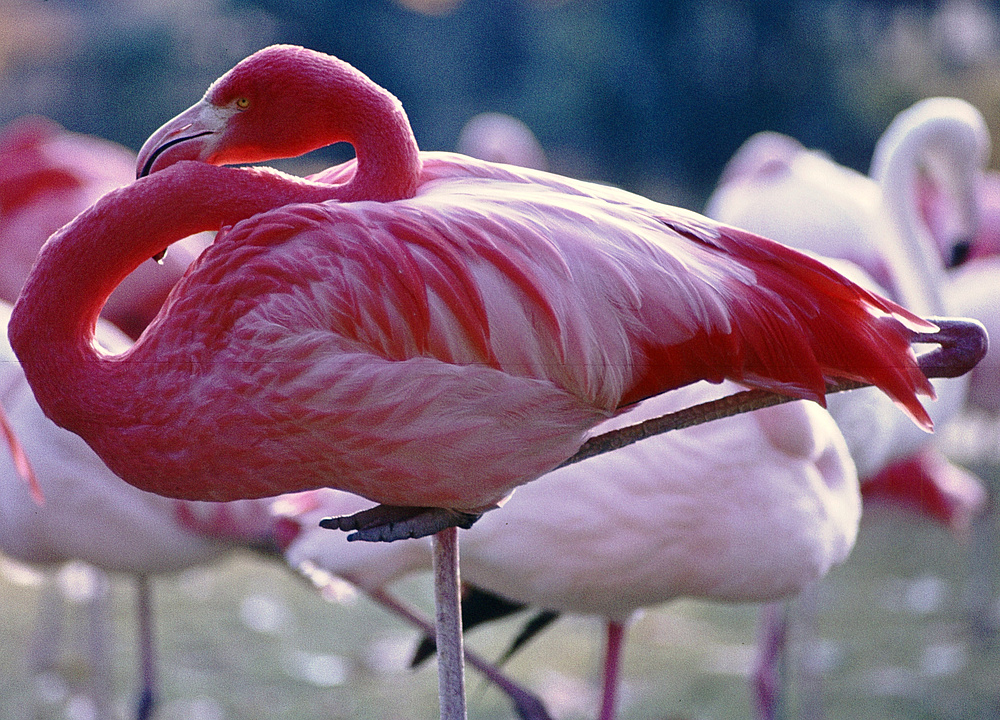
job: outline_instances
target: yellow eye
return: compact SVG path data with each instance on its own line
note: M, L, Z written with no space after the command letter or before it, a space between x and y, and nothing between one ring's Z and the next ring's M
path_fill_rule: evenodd
M245 97L240 97L235 100L235 105L238 110L245 110L249 107L250 103L249 99Z

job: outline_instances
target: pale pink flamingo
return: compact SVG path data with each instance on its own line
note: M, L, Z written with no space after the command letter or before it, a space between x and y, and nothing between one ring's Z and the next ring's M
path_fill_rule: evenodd
M484 160L543 170L547 169L548 162L545 153L533 132L524 122L507 114L494 112L485 112L472 117L462 128L455 149L460 153Z
M857 274L875 279L867 285L925 313L953 312L942 297L945 273L921 210L917 188L929 182L955 200L948 221L950 238L969 237L975 226L975 191L989 152L989 136L980 113L966 102L950 98L934 98L920 102L897 117L879 140L869 177L839 165L820 152L808 150L792 138L766 132L750 138L731 160L705 210L711 215L819 254L857 264ZM985 505L986 493L981 480L948 460L925 434L911 432L910 424L875 394L866 391L830 399L830 410L843 432L857 466L863 495L913 506L964 534ZM939 424L955 417L962 407L968 378L935 381L939 399L931 413Z
M951 307L982 322L993 339L1000 336L1000 255L975 258L950 274L944 292ZM1000 348L997 343L992 343L985 356L970 375L966 403L968 408L989 417L1000 416Z
M964 243L956 241L955 233L949 232L956 202L942 188L928 184L921 194L927 221L944 257L954 268L947 276L943 293L949 306L957 311L981 321L994 338L1000 337L1000 236L1000 172L985 172L978 187L978 221L974 236ZM1000 348L994 343L984 358L968 376L967 407L988 417L1000 415Z
M878 290L929 315L952 312L942 297L945 269L922 216L915 187L930 178L967 210L952 214L952 236L967 237L974 231L976 178L981 174L989 149L989 137L981 116L969 103L951 98L931 98L898 115L879 141L870 178L837 164L821 153L807 150L791 138L769 133L750 138L731 160L705 210L711 215L823 256L853 262L878 283ZM967 520L986 499L980 483L953 484L956 476L931 446L932 440L925 433L913 432L909 422L874 392L865 391L831 398L830 409L846 437L866 492L866 482L896 462L929 461L921 476L933 484L927 486L912 485L913 495L933 494L952 505L951 516L957 521ZM940 399L931 410L936 422L944 422L961 411L968 378L934 381ZM936 488L933 483L936 471L947 471ZM890 486L876 482L871 489L884 491Z
M1000 171L987 171L981 175L977 193L978 219L972 236L962 237L954 232L955 219L960 213L956 211L956 199L949 196L945 188L930 182L922 183L919 192L925 220L947 265L951 267L957 267L968 261L985 258L1000 254Z
M488 513L462 536L462 575L474 585L523 604L556 611L592 615L606 620L607 636L600 718L613 718L626 625L636 610L685 596L727 601L766 601L793 595L845 558L853 545L861 509L856 473L841 434L829 414L814 404L798 402L724 419L656 437L554 471L517 490L499 512ZM406 574L430 567L430 547L419 543L373 545L360 550L315 525L322 516L360 510L358 497L330 491L276 503L276 510L300 529L286 551L288 562L311 573L317 567L346 579L367 591L379 591ZM714 398L731 387L699 383L649 400L594 429L597 433Z
M346 63L302 48L278 45L253 54L213 84L201 101L157 130L139 154L140 180L108 195L56 234L43 250L13 312L8 334L41 406L54 421L80 434L118 475L138 487L179 498L229 500L333 485L390 506L338 522L368 540L437 532L439 549L455 542L454 524L466 524L575 452L590 429L633 402L702 379L732 379L803 398L822 400L826 377L862 378L885 389L925 428L931 424L915 393L932 391L908 346L913 331L934 327L793 250L696 215L614 189L455 155L420 153L397 99ZM222 225L223 229L174 290L160 314L130 350L112 357L94 350L92 324L106 297L128 272L181 237ZM353 143L358 161L332 173L350 179L339 184L293 178L271 170L209 166L297 155L337 141ZM457 611L452 618L456 643L440 642L443 716L464 715ZM457 602L456 587L443 587L437 600Z

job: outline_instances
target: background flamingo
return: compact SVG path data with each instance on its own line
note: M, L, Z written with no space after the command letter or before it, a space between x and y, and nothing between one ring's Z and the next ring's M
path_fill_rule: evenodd
M487 161L509 164L541 170L548 170L548 163L543 149L531 129L522 120L503 113L485 112L472 117L462 128L456 146L457 152Z
M691 214L606 188L454 157L421 157L398 102L348 65L302 48L274 47L257 53L212 85L203 100L155 133L139 156L140 169L155 174L107 197L67 227L43 251L13 313L9 334L40 403L57 422L75 428L126 481L160 492L188 498L230 499L326 485L330 482L383 503L424 505L477 514L574 451L584 432L623 405L704 377L728 376L805 397L822 397L823 374L865 377L884 387L922 423L928 419L914 392L929 389L913 358L903 322L920 328L920 321L798 255ZM92 317L116 283L144 259L189 233L232 222L173 292L165 310L122 360L108 360L87 347ZM341 139L352 142L359 158L353 178L340 186L323 186L269 173L176 162L196 158L223 163L297 154ZM142 222L134 213L140 206L163 223L125 244L121 235ZM66 268L67 253L106 270L85 277ZM351 446L366 436L380 439L380 457ZM356 254L363 266L329 267L328 261ZM321 282L313 283L307 271L322 257ZM677 276L677 253L686 256L686 273ZM679 362L693 352L700 357L696 368ZM138 372L151 361L161 363L159 373ZM470 382L483 389L483 398L469 397ZM190 364L200 347L208 364ZM350 370L360 382L337 382ZM46 327L46 337L31 334L30 327ZM246 396L247 388L267 388L263 394ZM507 448L521 448L512 464ZM351 296L330 297L329 287Z
M127 148L99 138L68 132L50 119L30 116L19 119L0 130L0 255L4 260L0 272L0 300L13 304L42 244L50 235L109 191L130 183L134 178L135 154ZM112 294L102 312L103 316L132 337L136 337L158 311L173 285L207 242L202 235L179 242L162 260L160 266L153 262L143 263Z
M956 245L955 233L949 232L952 222L954 201L944 189L929 183L921 188L920 198L925 218L944 258L950 265L960 265L947 275L943 292L948 305L983 322L994 338L1000 333L1000 295L997 290L1000 271L1000 204L1000 174L994 171L983 173L977 188L978 221L973 235ZM968 405L972 411L994 416L1000 412L1000 351L995 345L969 376Z
M791 138L768 133L751 138L732 158L705 210L721 220L736 223L817 253L858 264L858 271L895 299L933 314L960 311L944 302L944 266L922 215L918 189L926 181L941 189L952 199L946 231L953 240L970 237L976 226L976 188L989 152L989 135L980 113L966 102L951 98L931 98L899 114L877 143L870 178L841 166L819 152L807 150ZM830 410L843 431L857 466L865 498L886 498L939 519L965 536L986 503L986 490L978 478L946 458L929 437L914 432L876 395L866 391L831 399ZM931 412L939 425L956 417L963 405L968 378L934 382L940 399Z
M112 716L108 625L108 582L101 571L135 575L142 681L139 717L148 717L155 701L150 576L215 561L234 548L270 544L270 523L265 504L245 502L215 507L200 503L183 503L140 491L120 482L81 439L47 421L33 397L4 334L1 405L44 486L45 505L37 506L15 468L9 452L2 452L0 483L3 511L0 515L0 547L9 557L44 568L80 559L95 568L90 606L90 699L99 718ZM5 257L0 276L0 318L5 328L11 307L38 251L48 235L110 190L129 183L134 175L135 153L100 139L68 132L49 120L31 116L11 124L0 135L0 252ZM103 312L138 336L203 243L202 237L186 238L161 264L145 263L116 290ZM52 665L61 625L61 594L51 581L42 600L32 662L36 671ZM104 322L98 335L108 347L126 348L132 341Z
M978 187L979 222L971 242L956 245L947 231L952 201L940 188L927 184L921 197L929 224L945 259L959 264L948 273L943 293L950 307L982 322L994 339L1000 336L1000 263L998 233L1000 229L1000 176L994 171L984 174ZM1000 412L1000 352L994 342L984 358L970 374L964 416L948 427L945 437L949 449L966 462L978 464L987 473L997 465L999 447L996 420ZM966 603L974 634L989 643L1000 628L996 612L997 583L994 571L997 541L995 500L973 528L970 554L972 571ZM996 492L995 482L990 489L994 497Z
M974 230L976 181L988 156L989 138L980 114L966 102L950 98L932 98L899 115L878 142L871 179L836 164L819 152L808 151L792 139L766 134L749 139L733 159L706 208L710 214L826 256L855 263L893 297L924 312L942 314L951 311L941 297L945 270L922 217L915 188L924 172L931 173L939 186L945 187L966 211L954 213L953 237L968 237ZM867 391L831 399L831 411L843 430L862 479L862 491L874 493L904 490L878 474L896 462L927 462L920 475L930 484L912 485L909 497L932 496L933 503L948 508L947 516L958 527L965 526L986 498L980 483L947 462L932 446L932 438L912 430L901 416L875 394ZM940 398L930 411L939 424L960 412L968 378L934 381Z
M474 585L523 604L561 612L596 615L606 621L608 634L600 718L613 718L625 627L636 610L685 596L731 601L762 601L793 595L846 557L853 544L860 512L857 478L844 442L828 413L811 404L793 403L670 433L554 471L514 493L501 512L489 513L463 536L463 575ZM380 589L411 571L427 569L430 558L427 544L408 543L367 547L357 552L341 538L315 528L318 517L357 510L357 498L333 492L317 495L314 507L279 502L276 509L302 528L285 553L290 564L308 570L319 566L370 591ZM701 383L652 399L594 430L599 432L692 405L733 389Z

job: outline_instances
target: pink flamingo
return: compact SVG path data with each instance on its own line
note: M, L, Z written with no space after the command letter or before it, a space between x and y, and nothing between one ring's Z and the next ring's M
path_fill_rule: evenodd
M655 437L554 471L517 490L499 512L486 514L462 539L463 576L473 584L509 599L553 611L595 615L605 620L607 636L600 718L613 719L627 621L639 609L685 596L737 602L773 600L793 595L845 558L853 545L861 509L856 473L841 434L829 414L815 404L797 402L733 417ZM290 564L315 576L314 567L336 574L369 592L380 591L399 577L430 566L430 547L417 543L374 545L360 550L315 526L320 517L359 510L359 498L331 491L276 503L276 510L299 527L285 554ZM651 399L594 429L598 433L714 398L731 387L697 384Z
M142 683L139 718L149 717L156 699L150 576L213 561L237 546L269 542L270 522L265 504L248 502L212 507L174 501L130 487L115 477L83 441L47 420L33 397L4 333L0 404L10 419L11 431L44 484L46 503L36 505L10 455L3 452L1 493L4 512L0 514L0 548L9 556L36 566L54 566L81 559L100 571L124 573L136 577ZM43 117L27 117L10 124L0 135L0 251L5 259L0 272L0 321L6 329L11 305L47 236L107 192L132 181L136 156L125 148L97 138L70 133ZM188 238L159 265L146 263L114 292L102 313L134 336L150 321L199 248L201 238ZM110 678L101 677L100 668L107 668L105 628L107 594L98 592L91 606L93 645L91 699L99 716L111 716ZM97 335L105 347L123 349L132 341L103 321ZM41 652L53 643L60 623L42 628L36 643ZM48 597L42 599L43 608L57 608L58 598ZM51 659L37 656L38 664ZM99 577L98 587L108 583Z
M826 377L862 378L885 389L924 427L931 424L915 393L933 393L908 344L913 331L934 327L793 250L696 215L614 189L452 155L419 152L399 101L345 62L301 48L278 45L255 53L213 84L201 101L157 130L139 154L140 180L108 195L56 234L43 250L13 312L8 335L40 404L54 421L80 434L117 475L138 487L175 497L223 501L333 485L389 506L336 523L372 540L436 533L437 556L456 577L455 524L466 524L575 452L588 430L634 401L703 379L735 379L785 394L822 400ZM114 357L96 351L91 340L95 316L111 291L131 270L178 238L222 225L224 229L173 291L160 314L130 350ZM294 178L273 171L209 166L295 155L338 141L354 144L358 161L333 173L350 179L340 184ZM454 643L440 642L443 716L464 716L458 613L453 614ZM451 582L439 584L438 602L458 599Z

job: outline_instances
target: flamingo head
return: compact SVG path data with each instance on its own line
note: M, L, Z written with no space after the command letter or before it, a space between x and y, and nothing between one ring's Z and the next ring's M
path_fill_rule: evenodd
M217 165L258 162L277 158L294 157L341 140L353 141L353 129L365 116L371 88L388 95L359 71L337 58L297 46L275 45L259 51L243 60L211 85L201 100L160 127L144 144L138 156L137 175L141 177L183 160L195 160Z

